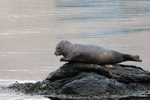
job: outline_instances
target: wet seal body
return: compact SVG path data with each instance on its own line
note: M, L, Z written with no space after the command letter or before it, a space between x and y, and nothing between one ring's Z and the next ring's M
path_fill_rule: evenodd
M60 61L71 62L89 63L92 64L114 64L126 61L133 61L142 62L142 61L139 57L139 55L135 55L125 54L118 52L114 50L108 49L97 45L89 44L74 44L68 41L64 41L66 40L62 41L61 41L57 44L55 53L53 53L57 56L58 54L59 56L61 55L65 56L61 58Z

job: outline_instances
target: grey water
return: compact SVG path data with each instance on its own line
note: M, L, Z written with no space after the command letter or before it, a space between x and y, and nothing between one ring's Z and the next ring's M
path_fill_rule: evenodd
M39 81L45 79L48 74L53 71L59 68L63 63L59 61L60 57L55 57L54 55L55 47L58 42L62 40L68 40L74 43L90 43L99 45L119 51L125 53L134 54L138 54L141 58L144 61L140 63L136 62L125 62L122 64L126 64L139 66L146 70L150 71L149 61L150 55L149 51L150 47L150 5L150 0L89 0L24 0L0 0L0 86L4 86L17 82L34 82ZM4 90L0 90L0 100L7 100L11 98L11 100L48 100L48 98L33 96L15 95L17 94Z

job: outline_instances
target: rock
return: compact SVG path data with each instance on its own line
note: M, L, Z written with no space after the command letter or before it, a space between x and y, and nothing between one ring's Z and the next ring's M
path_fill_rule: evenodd
M114 95L117 93L123 95L121 94L131 93L132 90L132 94L137 91L140 90L140 92L147 90L147 89L150 85L150 72L143 70L142 68L130 65L119 65L121 64L113 65L101 65L103 66L91 64L75 63L66 63L54 72L50 73L46 79L44 79L50 81L50 84L54 86L57 89L59 89L59 93L64 94L75 94L86 95L101 94L110 93ZM143 90L140 89L142 88Z
M140 67L138 67L130 65L122 65L118 64L114 65L97 65L93 64L73 63L67 63L65 64L55 71L49 74L46 79L40 82L34 83L23 83L25 84L15 83L5 88L9 89L13 89L26 94L30 94L34 95L34 94L38 95L42 95L48 97L52 99L59 99L61 100L72 99L76 100L80 98L80 100L86 99L87 100L91 100L91 98L97 100L103 99L107 100L110 98L119 98L140 97L150 97L150 72L144 70Z
M61 93L66 94L82 94L91 93L89 94L96 93L101 93L112 92L116 92L120 91L125 92L126 89L126 91L129 90L127 86L127 85L122 83L122 84L117 81L113 79L110 79L104 76L98 75L94 73L82 73L78 75L75 80L69 83L64 85L60 91Z
M146 71L139 67L126 65L119 65L121 64L113 65L103 65L103 66L91 64L75 63L67 63L65 64L54 72L50 73L46 79L47 80L53 81L61 79L75 76L81 73L86 72L90 73L93 72L99 75L105 76L111 79L115 79L120 82L128 83L135 82L146 82L150 80L150 72Z

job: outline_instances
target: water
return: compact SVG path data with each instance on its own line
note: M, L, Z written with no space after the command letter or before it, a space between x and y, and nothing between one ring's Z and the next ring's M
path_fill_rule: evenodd
M131 62L125 62L122 64L136 65L150 71L149 63L150 35L150 5L150 0L144 0L143 1L137 0L118 0L114 1L110 0L74 0L76 1L70 0L0 0L0 70L0 86L8 85L17 81L20 82L34 82L42 80L51 72L55 70L63 64L65 63L59 62L60 57L55 57L54 52L56 44L61 40L68 40L74 43L91 43L114 49L121 52L132 54L139 54L143 60L143 63ZM11 100L48 100L47 98L34 96L34 97L21 95L17 95L4 90L0 90L0 100L7 100L11 98Z

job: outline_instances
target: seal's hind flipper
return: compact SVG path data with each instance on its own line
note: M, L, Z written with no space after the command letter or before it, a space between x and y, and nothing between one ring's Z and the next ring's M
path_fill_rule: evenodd
M142 62L142 60L141 60L139 55L133 55L127 54L123 54L124 61L133 61Z
M81 54L77 52L73 52L68 55L68 56L64 58L64 57L59 60L61 61L70 61L74 59L79 57L80 55Z
M134 60L135 61L142 62L142 60L141 60L139 55L135 55L133 56Z

